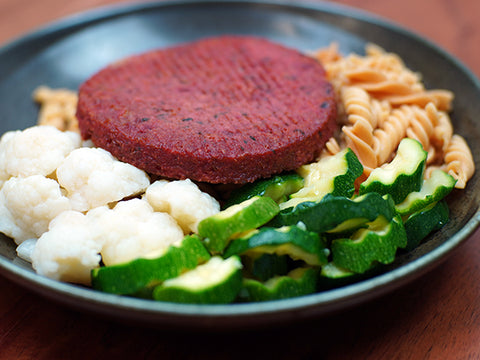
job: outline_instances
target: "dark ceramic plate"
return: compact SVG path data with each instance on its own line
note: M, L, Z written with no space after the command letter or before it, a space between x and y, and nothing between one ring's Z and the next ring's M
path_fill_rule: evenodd
M7 45L0 50L0 132L28 127L35 123L37 109L31 99L32 92L39 84L76 89L81 82L105 65L125 56L202 37L223 34L248 34L262 36L305 51L325 46L334 41L339 43L341 51L362 53L366 42L373 42L400 55L409 67L422 73L427 87L449 89L455 92L453 119L455 130L466 138L471 146L475 160L480 158L478 115L480 111L480 89L478 81L462 64L434 45L403 29L368 14L330 4L242 1L180 1L107 8L73 17L47 27ZM151 324L173 324L181 326L251 326L318 316L363 302L392 290L419 276L440 263L475 230L479 221L478 207L480 192L479 178L476 174L465 191L459 191L449 197L452 219L446 226L414 251L398 257L397 261L376 276L348 286L303 297L273 302L219 306L195 306L155 302L105 294L81 287L54 281L36 275L28 264L17 258L13 241L5 237L0 238L0 270L3 275L49 298L77 308L108 315L123 320L134 320Z

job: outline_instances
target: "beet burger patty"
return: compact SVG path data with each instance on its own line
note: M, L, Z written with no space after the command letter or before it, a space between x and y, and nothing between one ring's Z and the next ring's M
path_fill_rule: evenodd
M333 91L325 76L324 68L315 60L299 52L260 38L235 36L221 36L137 55L111 65L94 75L80 87L77 115L82 136L86 139L90 138L96 146L106 149L119 159L153 174L176 179L189 179L211 183L243 183L296 168L315 159L334 130L336 112Z

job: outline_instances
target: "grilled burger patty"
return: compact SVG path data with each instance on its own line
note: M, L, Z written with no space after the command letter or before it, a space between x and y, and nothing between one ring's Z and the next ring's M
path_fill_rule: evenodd
M80 86L77 115L82 136L110 152L119 159L153 174L176 179L189 179L211 183L243 183L296 168L315 159L336 127L336 106L332 88L326 79L323 67L315 60L299 52L261 38L237 36L222 36L202 40L165 49L157 50L131 57L106 67Z

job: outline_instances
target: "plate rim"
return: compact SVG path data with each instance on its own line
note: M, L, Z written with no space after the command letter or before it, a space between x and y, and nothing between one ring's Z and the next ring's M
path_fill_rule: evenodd
M217 305L195 305L157 302L109 294L46 278L23 268L1 255L0 260L0 274L5 277L53 300L69 303L85 310L106 312L116 317L126 310L135 310L130 319L141 318L142 322L153 316L150 322L176 321L183 317L211 318L214 324L218 323L215 319L224 318L246 320L251 324L258 324L259 320L251 322L253 316L261 316L256 319L265 321L265 316L282 314L288 318L287 312L309 310L319 315L343 309L389 292L421 276L444 260L460 245L469 239L480 223L480 211L478 207L461 229L439 246L413 261L387 272L354 284L301 297L261 303ZM267 6L314 11L331 14L377 25L413 39L439 53L466 75L480 91L480 83L475 74L461 61L433 42L391 21L374 14L350 6L320 1L299 1L294 3L282 0L223 0L170 0L139 3L127 3L108 5L77 13L49 23L2 45L0 49L0 58L9 52L45 37L60 38L96 23L106 21L116 17L175 6L200 6L217 4L243 6ZM60 293L65 299L56 298Z

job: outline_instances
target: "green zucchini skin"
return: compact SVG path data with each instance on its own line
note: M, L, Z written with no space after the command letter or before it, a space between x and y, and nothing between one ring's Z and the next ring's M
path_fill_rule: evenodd
M394 204L392 199L389 195L383 196L377 193L368 193L363 196L352 199L346 197L327 194L320 202L305 202L300 204L295 207L282 210L267 225L276 227L296 224L301 221L309 231L320 233L331 231L342 224L352 219L363 219L358 223L351 223L358 227L370 221L374 220L381 214L390 221L396 214Z
M404 225L407 236L407 245L405 249L406 251L410 251L417 247L431 232L438 230L444 226L449 220L449 208L445 200L442 200L438 202L431 204L425 208L409 216L405 221Z
M263 253L256 257L246 256L242 258L242 262L244 265L244 271L248 271L251 275L250 277L257 279L261 281L265 281L275 276L280 275L286 275L289 270L289 266L288 255L282 255Z

